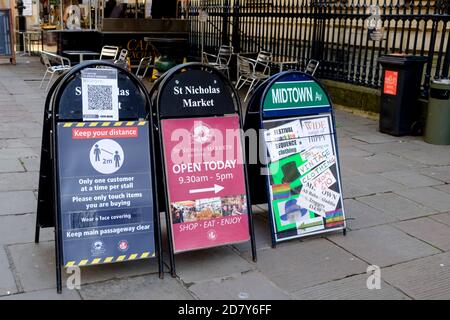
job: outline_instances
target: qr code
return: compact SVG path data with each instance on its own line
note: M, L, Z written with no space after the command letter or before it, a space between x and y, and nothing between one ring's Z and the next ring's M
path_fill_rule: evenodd
M88 110L112 110L113 106L112 105L112 86L104 85L87 85L88 97Z

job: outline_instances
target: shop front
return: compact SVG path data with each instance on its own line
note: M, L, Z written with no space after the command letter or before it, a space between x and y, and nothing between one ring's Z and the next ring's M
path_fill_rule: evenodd
M147 57L157 52L160 56L169 51L173 61L180 64L188 51L189 20L184 19L186 7L184 1L168 0L162 1L158 0L110 0L106 1L88 0L41 0L40 17L42 22L41 27L43 31L43 50L56 52L61 55L70 50L82 50L100 52L104 45L116 46L120 49L127 49L132 65L139 65L140 58Z

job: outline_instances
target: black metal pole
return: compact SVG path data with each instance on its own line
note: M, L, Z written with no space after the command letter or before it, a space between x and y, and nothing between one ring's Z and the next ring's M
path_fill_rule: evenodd
M38 215L36 213L36 217L35 234L35 243L39 243L40 237L40 227L38 219Z
M161 167L159 168L161 171L163 187L163 190L168 190L167 187L166 176L164 168L164 150L162 138L161 124L160 113L160 109L159 103L157 98L155 98L155 105L152 109L156 117L155 122L157 125L154 132L158 134L159 147L160 149L160 161ZM165 205L166 207L164 211L165 212L166 228L169 251L169 256L170 272L172 277L176 277L176 270L173 243L171 224L170 215L170 207L168 198L165 192ZM161 76L155 84L151 91L151 97L159 89L164 80L170 72L166 72L165 74Z
M60 221L58 195L59 190L58 186L57 175L57 139L55 113L54 107L53 105L52 126L51 136L52 146L52 155L53 177L54 203L55 234L55 261L56 273L57 293L60 294L62 293L62 288L61 259L62 255Z
M239 120L240 128L241 150L243 162L244 175L245 181L246 194L247 210L249 226L250 238L252 254L252 259L256 264L257 260L257 253L255 237L254 228L252 206L251 195L249 185L248 166L246 154L245 149L245 142L242 130L244 126L242 117L240 97L236 89L229 83L230 90L234 93L236 107L235 110L238 116Z
M240 53L240 43L241 41L240 36L239 23L239 19L240 13L239 15L240 7L240 2L239 0L235 0L234 3L233 13L233 17L232 40L232 44L235 53Z

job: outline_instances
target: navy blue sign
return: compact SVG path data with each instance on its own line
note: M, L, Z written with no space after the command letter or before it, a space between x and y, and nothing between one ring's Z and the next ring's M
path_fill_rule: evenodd
M66 267L77 265L81 266L134 260L153 257L155 253L152 190L149 144L149 127L146 121L121 121L117 122L93 122L89 123L77 122L58 123L58 162L60 193L60 206L63 252L63 262Z

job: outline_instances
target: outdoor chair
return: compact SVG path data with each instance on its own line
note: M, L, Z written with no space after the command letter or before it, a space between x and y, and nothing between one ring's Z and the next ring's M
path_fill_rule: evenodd
M257 56L256 60L260 63L264 64L265 65L269 65L272 60L273 57L271 52L265 51L260 51Z
M310 60L309 60L304 72L309 75L314 76L315 73L319 65L319 61L312 59Z
M238 56L238 60L239 76L238 80L236 84L236 89L239 90L246 84L250 84L245 97L243 102L245 102L253 88L255 88L258 83L267 79L270 75L270 67L269 65L270 59L263 59L260 61L246 57Z
M151 70L150 75L150 80L153 81L152 77L156 59L160 56L160 54L156 47L149 43L148 52L149 50L150 55L141 59L135 74L140 80L144 79L149 69Z
M103 46L101 52L99 60L105 59L116 60L116 57L119 51L119 48L116 46L111 46L105 45L107 46Z
M122 49L119 54L119 56L117 60L118 61L126 61L126 59L128 55L128 50L126 49Z
M154 57L150 56L149 57L145 57L141 59L135 74L140 80L144 79L147 73L148 69L149 69L153 70L154 66ZM143 73L142 71L143 69Z
M126 69L130 69L129 68L127 61L128 51L127 49L122 49L119 54L119 55L118 59L114 61L114 64L118 65Z
M228 78L230 77L229 72L229 67L230 63L233 53L234 50L232 46L222 45L219 49L218 54L216 55L211 54L204 52L202 52L202 62L214 67L219 70L226 72Z
M42 60L46 69L46 70L40 84L40 88L42 88L43 83L48 73L51 75L48 81L45 91L47 91L49 86L52 81L54 74L60 74L67 70L71 69L70 61L68 58L55 54L43 51L41 53Z

